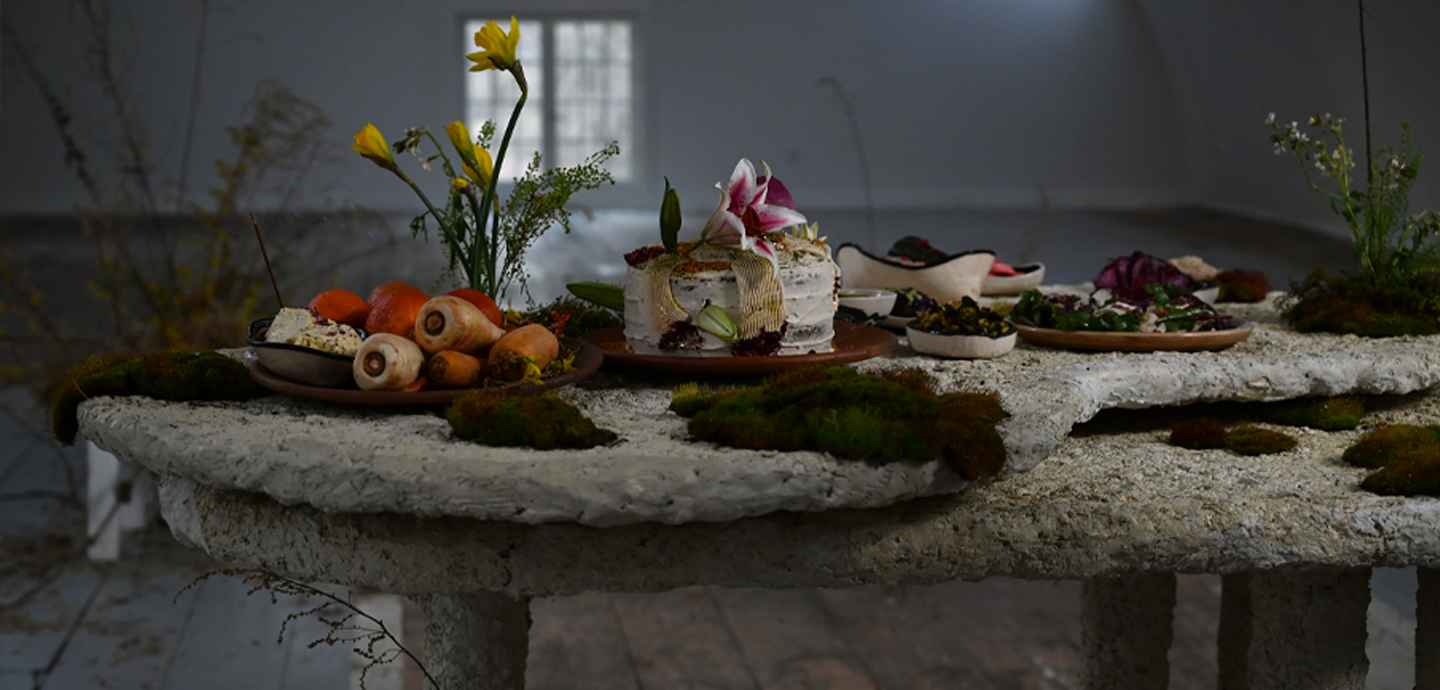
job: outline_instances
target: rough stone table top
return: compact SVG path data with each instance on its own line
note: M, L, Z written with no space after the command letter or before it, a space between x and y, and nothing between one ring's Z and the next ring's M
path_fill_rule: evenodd
M667 410L670 389L684 378L604 371L581 384L560 391L598 424L621 434L617 444L585 451L544 452L483 447L454 438L445 422L428 410L380 410L274 396L243 403L166 403L143 398L97 398L81 405L81 427L87 438L124 460L213 487L263 493L284 504L307 504L330 512L392 512L428 517L451 516L526 523L571 522L599 526L649 522L725 521L773 512L873 508L961 490L966 484L941 461L876 464L841 460L815 452L778 453L736 450L686 441L685 421ZM986 361L938 360L901 349L898 353L856 365L863 370L916 365L934 373L943 390L995 390L1012 416L1000 425L1010 455L1006 476L1027 472L1063 446L1073 426L1108 408L1138 408L1223 400L1255 401L1347 393L1408 393L1440 384L1440 337L1369 340L1351 336L1299 335L1278 324L1273 307L1228 305L1241 318L1257 324L1250 339L1220 352L1127 354L1070 352L1022 345L1004 357Z
M517 596L565 595L592 589L647 592L698 584L744 587L840 587L861 584L923 584L1000 575L1032 579L1066 579L1154 572L1227 573L1279 568L1440 566L1440 498L1379 497L1357 488L1367 471L1342 464L1340 455L1364 430L1333 432L1276 427L1299 438L1296 449L1271 456L1243 457L1224 450L1190 451L1164 443L1175 411L1112 411L1084 427L1031 471L966 487L957 494L918 499L878 509L775 513L726 522L640 523L602 529L571 523L538 524L381 514L328 513L309 506L285 506L259 493L217 490L182 477L167 477L160 492L164 512L177 536L209 553L301 578L367 586L404 594L494 590ZM1440 397L1431 392L1385 398L1366 424L1440 422Z

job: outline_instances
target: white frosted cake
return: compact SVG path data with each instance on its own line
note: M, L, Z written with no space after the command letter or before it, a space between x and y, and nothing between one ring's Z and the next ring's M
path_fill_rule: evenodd
M831 352L840 272L825 242L785 235L775 242L778 259L778 295L772 278L774 269L768 260L734 246L702 246L693 250L683 244L680 254L665 254L659 247L643 248L626 256L630 264L624 289L626 345L636 353L698 356L785 355ZM695 327L690 323L708 303L719 307L732 319L738 332L738 342L733 345L718 336Z

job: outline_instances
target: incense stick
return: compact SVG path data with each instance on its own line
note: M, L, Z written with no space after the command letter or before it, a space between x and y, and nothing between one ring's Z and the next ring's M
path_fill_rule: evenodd
M258 223L252 213L250 215L261 253L269 275L270 281L280 307L284 307L285 303L282 297L271 266L263 241Z

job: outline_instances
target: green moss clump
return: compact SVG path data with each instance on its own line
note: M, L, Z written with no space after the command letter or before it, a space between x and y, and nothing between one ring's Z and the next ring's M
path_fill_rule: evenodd
M909 371L882 376L861 374L850 368L817 366L793 370L771 377L759 386L743 389L697 414L689 421L689 432L697 439L740 448L782 450L817 450L846 458L879 461L944 458L968 480L995 474L1001 470L1008 455L995 425L1008 415L993 394L959 393L936 395L928 377Z
M1347 463L1358 467L1377 468L1385 466L1404 454L1423 452L1440 452L1440 426L1423 427L1415 425L1396 424L1375 429L1367 433L1343 452L1342 459Z
M1317 270L1304 281L1292 286L1289 305L1281 315L1300 332L1321 332L1348 333L1368 337L1389 337L1407 335L1429 335L1440 333L1440 281L1440 275L1422 274L1396 284L1378 284L1353 276L1329 277Z
M543 450L562 449L584 449L613 442L617 436L614 432L599 428L572 405L550 392L508 395L501 391L479 389L454 401L445 411L445 417L458 437L492 446L527 447Z
M77 410L80 402L99 396L140 395L168 401L197 401L242 400L270 393L249 376L248 368L238 361L213 351L194 353L168 351L148 354L132 360L112 355L93 356L72 368L62 379L52 401L52 431L58 441L65 445L72 445L78 432Z
M1225 429L1223 424L1214 418L1206 417L1196 419L1180 421L1172 425L1168 444L1196 450L1221 448L1225 447Z
M1269 284L1263 273L1259 271L1243 269L1232 269L1220 272L1216 277L1219 287L1217 301L1253 303L1263 301L1269 290Z
M935 393L936 379L932 374L918 367L905 367L883 371L877 374L882 378L892 382L908 390L924 393Z
M743 389L736 387L724 387L717 390L697 383L689 383L678 386L672 390L671 404L668 409L685 418L690 418L739 393Z
M1361 482L1361 487L1376 494L1411 496L1423 495L1440 496L1440 447L1430 447L1423 449L1404 452Z
M1252 456L1284 452L1295 448L1298 444L1297 440L1289 435L1249 425L1234 428L1224 435L1225 446L1232 451L1242 455Z
M1304 398L1266 404L1266 421L1280 425L1307 427L1330 431L1354 429L1358 426L1366 411L1364 396L1352 395L1324 398Z

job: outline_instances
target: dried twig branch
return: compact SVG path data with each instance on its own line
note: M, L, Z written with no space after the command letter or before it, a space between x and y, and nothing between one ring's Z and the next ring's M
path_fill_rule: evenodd
M410 659L433 687L439 689L439 685L417 657L399 642L383 621L368 614L349 601L331 593L271 572L259 569L232 568L208 572L198 577L175 594L175 601L185 592L213 576L222 575L239 578L250 587L245 594L250 595L260 591L268 592L272 604L277 604L281 595L324 600L320 605L288 614L283 621L276 642L283 642L285 633L292 621L311 616L328 628L328 632L321 638L312 641L306 646L313 648L322 645L352 644L352 651L367 661L361 671L360 686L365 688L365 676L373 667L396 660L402 655ZM394 649L379 649L380 645L388 642ZM340 609L338 617L331 612L336 606Z

